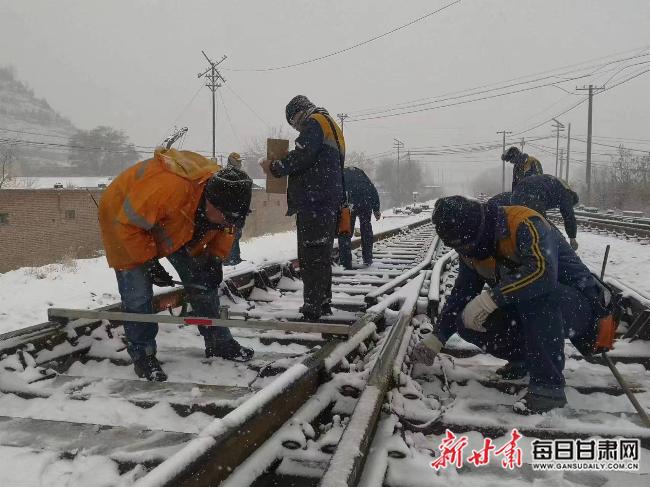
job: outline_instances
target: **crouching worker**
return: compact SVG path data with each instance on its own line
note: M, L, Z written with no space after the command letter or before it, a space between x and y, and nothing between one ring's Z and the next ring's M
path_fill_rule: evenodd
M496 357L507 360L508 364L496 372L506 379L518 379L529 375L529 386L526 395L515 403L514 410L520 414L541 413L566 404L564 389L564 340L567 336L583 355L591 355L595 349L598 319L607 314L602 304L603 289L558 231L536 212L526 207L485 205L458 195L437 200L432 217L437 233L445 244L459 253L459 274L438 320L436 333L418 344L413 353L414 360L430 364L448 339L456 332L464 339Z
M251 202L252 181L242 172L232 168L217 172L219 167L199 154L171 149L157 149L153 158L138 163L120 174L108 187L102 196L99 206L99 220L108 263L115 271L124 312L153 314L153 286L173 286L172 278L157 260L166 256L178 273L187 290L194 313L199 316L219 317L219 285L222 280L222 259L228 255L233 238L233 227L242 227ZM156 358L158 323L123 322L128 352L132 359L136 374L151 381L165 381L167 377ZM204 338L206 357L218 357L238 361L248 361L254 352L242 346L232 338L229 329L220 327L198 327Z

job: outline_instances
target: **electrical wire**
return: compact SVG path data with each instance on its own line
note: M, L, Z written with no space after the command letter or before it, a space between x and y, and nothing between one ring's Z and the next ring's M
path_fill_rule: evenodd
M555 118L557 118L573 110L587 101L588 101L588 97L576 103L566 110L534 126L519 132L514 133L513 136L520 135L529 132L546 124L550 122ZM604 92L608 91L632 80L646 73L650 72L650 68L642 71L630 76L623 80L594 94L593 96L600 95Z
M557 71L562 68L547 71L536 74L523 76L495 84L482 85L478 87L443 94L438 96L421 98L395 104L374 108L352 111L348 111L352 118L357 117L380 114L386 112L401 110L408 108L416 108L420 106L473 96L537 82L553 78L557 78L562 75L567 76L573 73L581 72L587 70L619 63L631 60L650 56L650 54L636 54L636 55L608 61L603 64L586 66L580 69L575 69L557 74L547 74ZM588 73L577 76L572 76L561 81L562 82L574 81L576 79L592 76L596 72L593 71ZM542 86L552 86L557 87L558 80ZM574 66L580 66L587 63L584 62Z
M298 62L279 66L259 68L241 68L237 69L233 68L228 69L228 71L236 71L259 72L274 71L297 67L319 61L347 52L375 41L410 26L436 14L460 2L462 0L456 0L438 9L423 15L407 23L394 28L384 33L365 40L348 47L324 55Z
M233 134L237 140L240 147L242 146L241 140L240 139L232 123L225 101L221 92L219 92L220 98L228 121L232 132L233 132Z
M266 127L270 129L271 127L269 123L264 119L245 101L230 85L226 85L227 88L249 109Z

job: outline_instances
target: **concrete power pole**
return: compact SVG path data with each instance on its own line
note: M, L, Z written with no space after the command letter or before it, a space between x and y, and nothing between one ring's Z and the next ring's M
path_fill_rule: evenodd
M557 134L556 139L556 154L555 175L556 177L561 176L561 170L559 175L558 171L558 167L559 149L559 134L561 130L564 130L564 125L557 120L558 119L553 118L554 124L553 126L556 130Z
M564 159L564 149L562 148L560 149L559 158L559 171L558 178L561 178L563 173Z
M337 114L337 116L339 118L341 125L341 130L343 133L344 121L345 119L349 118L349 115L345 113L341 113Z
M576 88L576 90L588 90L588 99L589 103L588 108L588 125L587 148L586 173L586 180L587 188L586 203L591 204L591 155L592 133L592 122L593 100L594 90L603 90L605 87L595 87L592 85L587 86L589 87Z
M502 156L505 152L506 140L505 141L506 135L507 134L511 134L512 132L504 130L500 131L497 131L497 134L502 134L503 136L503 143ZM505 161L502 160L502 192L505 192Z
M567 140L566 159L566 174L565 179L568 184L569 182L569 169L570 153L571 127L571 123L569 123L568 126Z
M404 143L398 139L394 138L394 146L397 150L397 188L399 203L401 206L401 188L400 159L400 149L404 147Z
M208 62L210 66L206 71L198 74L198 78L206 77L206 86L212 91L212 160L216 162L215 146L216 134L216 108L215 97L216 89L222 86L226 81L216 68L220 64L228 57L225 55L217 62L213 62L203 50L202 53Z

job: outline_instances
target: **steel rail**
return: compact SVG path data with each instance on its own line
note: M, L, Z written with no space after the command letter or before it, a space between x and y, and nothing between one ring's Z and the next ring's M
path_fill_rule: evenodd
M326 471L321 480L321 486L352 486L357 484L361 476L371 442L377 427L385 395L395 382L394 371L396 359L402 347L404 335L415 311L419 295L427 275L424 270L431 265L434 254L441 242L436 236L430 247L425 259L416 269L419 276L399 291L405 295L405 288L410 287L409 294L404 300L400 309L397 323L393 325L373 367L365 387ZM412 272L404 274L413 277Z
M270 384L223 418L216 420L188 445L155 468L138 481L138 485L204 486L218 484L222 482L267 439L292 417L299 408L314 394L325 378L325 373L330 370L352 350L375 333L374 321L381 315L369 310L351 327L357 332L343 343L329 343L313 356L284 372Z

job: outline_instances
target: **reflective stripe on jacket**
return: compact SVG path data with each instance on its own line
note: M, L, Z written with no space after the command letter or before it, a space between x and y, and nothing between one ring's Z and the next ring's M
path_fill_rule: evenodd
M496 251L494 256L481 260L460 255L459 272L454 287L443 308L438 324L439 328L437 335L443 344L456 330L456 319L469 301L480 293L485 283L489 284L494 300L499 307L507 305L521 304L527 301L545 296L555 291L559 283L582 290L595 285L594 278L560 233L536 212L525 207L509 206L500 208L495 227Z
M153 158L138 163L119 174L102 195L99 205L99 221L109 267L121 270L131 269L153 258L165 257L177 250L192 238L196 211L201 199L206 182L219 169L218 165L195 152L170 150L156 150Z
M532 175L539 175L543 174L542 166L539 160L531 156L527 156L529 157L522 163L514 165L513 170L512 191L516 186L522 179Z

